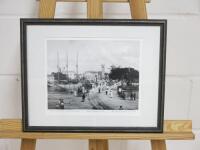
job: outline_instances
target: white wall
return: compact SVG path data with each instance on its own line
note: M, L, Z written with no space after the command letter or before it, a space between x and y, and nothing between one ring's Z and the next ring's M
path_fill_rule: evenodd
M171 141L167 142L169 150L176 149L188 150L189 149L196 150L200 149L200 77L200 5L199 0L152 0L151 4L147 4L148 8L149 18L163 18L168 19L168 33L167 56L166 96L165 119L193 119L193 130L196 135L196 141ZM1 0L0 3L0 119L5 118L21 118L20 78L20 64L19 25L19 18L24 17L37 17L38 3L34 0ZM87 140L70 141L42 140L37 143L37 150L42 150L46 149L51 150L55 149L60 150L68 149L73 150L87 150ZM58 3L57 8L56 17L68 17L73 18L86 17L86 5L79 3L72 3L68 4ZM128 4L105 4L104 18L130 18L129 9ZM133 150L151 149L148 141L111 141L111 150ZM19 140L0 140L0 150L19 150Z

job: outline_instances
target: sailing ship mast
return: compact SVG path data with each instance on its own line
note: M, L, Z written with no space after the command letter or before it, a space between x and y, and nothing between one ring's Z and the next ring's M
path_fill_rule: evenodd
M59 55L59 51L57 51L57 69L58 73L57 71L58 81L59 84L60 80L60 76L59 75L61 70L60 69L60 62L59 58L60 60Z
M78 67L78 62L79 52L77 52L76 59L76 69L77 78L78 80L78 75L79 71L78 73L79 70L78 69L79 65Z
M69 75L69 70L68 57L68 51L66 51L66 75L67 79Z

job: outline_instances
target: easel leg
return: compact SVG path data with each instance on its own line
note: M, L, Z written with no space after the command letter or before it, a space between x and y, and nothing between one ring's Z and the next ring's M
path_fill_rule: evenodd
M147 19L147 15L146 6L145 0L129 0L129 1L131 12L132 19Z
M22 139L21 144L21 150L35 150L36 140L37 139Z
M56 5L56 0L40 0L39 7L39 18L54 18Z
M152 150L166 150L166 144L165 140L151 140L151 144Z
M108 146L108 140L95 140L91 139L90 141L89 139L89 150L108 150L109 149Z
M103 18L103 0L87 0L87 17L91 19L99 19Z

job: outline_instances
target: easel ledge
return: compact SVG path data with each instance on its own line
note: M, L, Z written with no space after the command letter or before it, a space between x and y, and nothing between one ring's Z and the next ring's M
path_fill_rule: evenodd
M0 119L0 138L4 138L25 139L102 139L106 140L110 139L115 140L190 140L194 139L194 135L192 132L192 121L186 120L181 121L171 120L165 121L164 126L164 133L70 133L40 132L23 132L22 129L22 124L20 119L9 119L11 120L6 119L2 119L1 121Z
M0 119L0 138L4 138L25 139L99 139L126 140L190 140L194 139L194 135L192 132L192 121L186 120L181 121L169 120L165 121L164 126L164 133L68 133L36 132L24 132L22 131L22 127L21 120L19 119L9 119L11 120L6 119L2 119L1 121Z
M39 139L88 139L89 141L89 150L109 150L109 145L108 140L150 140L151 142L151 146L152 150L166 150L166 140L192 140L196 137L195 136L192 132L192 121L186 120L176 120L169 120L164 122L164 133L66 133L34 132L23 132L22 129L22 121L19 119L2 119L4 120L0 120L0 138L8 139L21 139L21 150L35 150L36 146L36 140Z

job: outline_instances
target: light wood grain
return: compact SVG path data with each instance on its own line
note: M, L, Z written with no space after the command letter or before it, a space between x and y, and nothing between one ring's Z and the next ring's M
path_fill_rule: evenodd
M128 0L103 0L103 2L110 3L126 3L130 1ZM87 2L87 0L57 0L57 2ZM150 0L145 0L146 3L150 3L152 1ZM41 1L39 0L38 0L36 1Z
M87 0L87 17L90 19L102 19L103 17L103 0Z
M22 139L21 142L21 150L35 150L36 144L36 139Z
M164 128L164 133L65 133L35 132L22 132L21 120L16 119L10 120L4 119L6 120L0 120L0 138L12 138L39 139L115 139L132 140L130 139L139 140L162 140L166 139L171 140L190 140L194 139L194 135L192 132L192 125L191 121L165 121Z
M0 138L8 138L19 139L23 138L30 139L72 139L103 139L122 140L153 140L151 139L158 140L190 140L194 139L194 135L191 131L191 133L148 133L104 133L55 133L33 132L29 132L25 133L21 132L0 132Z
M147 12L146 7L145 0L129 0L130 7L131 13L132 18L135 19L147 19Z
M151 140L151 144L152 150L166 150L167 148L166 149L166 144L165 140Z
M173 133L180 132L178 133L183 132L185 133L190 132L188 133L192 132L192 121L190 120L165 120L164 123L164 132L169 132L169 133L171 132ZM22 130L22 123L21 119L0 119L0 131L17 131L17 132Z
M108 140L100 140L90 139L89 142L89 150L108 150Z
M3 131L8 132L6 131L10 132L14 131L14 132L18 131L16 132L21 131L22 131L22 120L20 119L0 119L0 132Z
M192 121L190 120L166 120L164 123L164 131L167 132L179 133L182 132L192 132Z
M54 18L56 5L56 0L40 0L39 7L39 18Z

